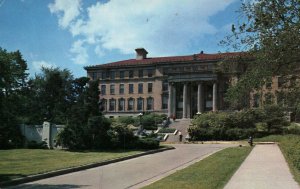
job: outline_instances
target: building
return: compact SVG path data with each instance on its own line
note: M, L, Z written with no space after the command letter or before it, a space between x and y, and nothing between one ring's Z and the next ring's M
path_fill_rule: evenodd
M226 105L224 102L224 95L229 83L229 77L218 73L215 70L217 63L230 56L236 56L240 53L229 53L207 54L201 52L198 54L183 56L161 57L155 57L151 58L147 57L148 52L143 47L136 49L136 58L132 59L97 65L85 67L88 76L93 80L99 79L100 97L103 100L105 108L104 112L106 116L111 117L126 115L137 115L142 112L149 112L164 113L171 117L176 116L176 118L192 118L197 112L214 111L226 109Z

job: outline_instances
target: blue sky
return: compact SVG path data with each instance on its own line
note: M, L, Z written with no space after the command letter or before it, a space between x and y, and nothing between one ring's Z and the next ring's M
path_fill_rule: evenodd
M219 41L230 33L231 25L237 22L239 16L237 12L241 4L241 0L109 0L14 0L0 0L0 47L12 51L20 50L28 65L31 76L39 72L41 66L68 68L76 77L85 76L84 66L106 63L135 57L135 48L144 47L148 52L149 57L195 54L203 50L206 53L225 52L225 48L218 45Z

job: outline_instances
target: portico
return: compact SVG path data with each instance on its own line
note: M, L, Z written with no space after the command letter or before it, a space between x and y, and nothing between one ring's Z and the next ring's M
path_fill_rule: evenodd
M168 116L171 117L175 115L177 119L178 118L192 118L198 112L202 113L205 111L218 111L218 86L217 81L211 81L207 82L185 82L181 83L177 82L169 83L169 87Z

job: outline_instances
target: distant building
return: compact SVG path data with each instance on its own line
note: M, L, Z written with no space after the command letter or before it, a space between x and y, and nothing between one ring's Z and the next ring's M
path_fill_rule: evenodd
M104 102L106 116L136 115L142 112L149 112L164 113L171 117L176 116L176 118L191 118L198 112L223 110L227 108L224 102L224 95L229 83L229 77L219 74L215 72L216 64L225 58L231 56L236 56L240 53L228 53L206 54L202 52L193 55L183 56L161 57L147 57L148 52L143 47L136 49L136 58L132 59L97 65L85 67L88 77L94 80L99 79L100 83L101 98Z

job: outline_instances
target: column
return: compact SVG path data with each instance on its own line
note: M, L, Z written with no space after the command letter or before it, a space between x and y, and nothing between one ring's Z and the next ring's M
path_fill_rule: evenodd
M218 110L217 107L218 96L217 95L217 84L215 81L213 84L213 105L212 103L213 109L211 110L216 111Z
M173 98L172 100L173 96L173 87L171 83L170 82L168 87L170 88L168 88L169 92L168 105L168 117L171 117L172 115L172 110L173 112L172 107L172 102Z
M203 113L203 89L202 85L203 87L202 83L198 83L198 87L197 98L197 112Z
M187 83L184 83L183 92L183 118L186 118L187 116Z
M172 103L172 115L176 116L176 88L174 84L173 88Z

